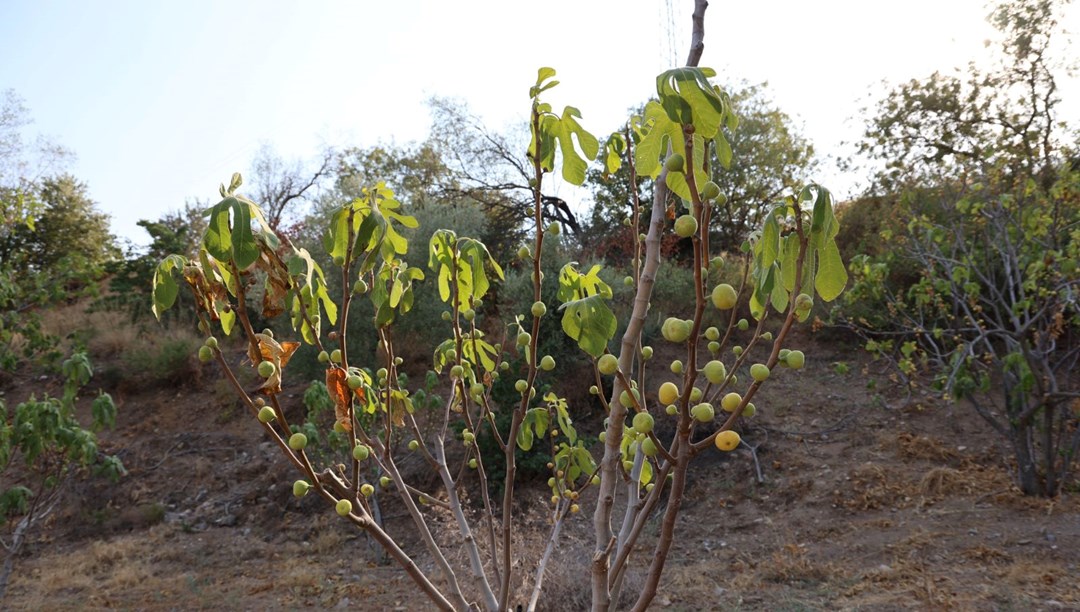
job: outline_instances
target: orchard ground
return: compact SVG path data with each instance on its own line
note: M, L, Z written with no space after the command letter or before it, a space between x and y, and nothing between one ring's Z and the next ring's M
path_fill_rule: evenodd
M777 368L755 401L759 411L743 438L756 448L763 482L758 482L752 454L744 448L728 455L711 450L697 459L655 609L696 610L704 608L768 610L1014 609L1025 610L1080 609L1080 497L1075 486L1055 500L1024 498L1010 482L1001 443L971 409L916 392L910 398L881 365L869 361L852 343L800 330L789 346L806 350L807 366L799 372ZM17 563L5 605L13 609L241 609L360 606L372 610L421 610L427 605L404 572L393 565L377 566L367 540L317 497L293 499L290 483L297 477L221 379L214 365L194 366L195 378L181 386L142 388L118 376L106 387L120 403L117 430L102 434L104 450L120 455L130 473L115 487L94 479L76 485ZM542 609L573 610L588 608L588 560L592 553L591 497L587 495L581 513L567 523L541 599ZM541 546L547 534L545 507L551 492L538 480L519 489L521 544ZM402 507L385 494L382 502L390 530L431 574L435 574ZM59 385L59 381L27 376L4 392L8 404ZM449 541L457 534L448 516L436 515L441 539ZM654 359L666 364L677 353L660 340ZM301 416L300 392L287 397L288 416ZM116 364L94 356L99 383ZM517 568L521 583L531 580L533 567ZM653 397L663 378L654 378L648 393ZM651 555L652 537L637 554ZM418 460L408 464L416 475L423 469ZM668 417L657 414L659 432ZM247 388L258 386L252 371Z

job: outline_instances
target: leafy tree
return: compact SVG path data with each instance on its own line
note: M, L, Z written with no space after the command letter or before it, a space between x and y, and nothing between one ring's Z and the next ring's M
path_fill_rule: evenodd
M710 179L707 148L728 146L719 127L736 123L728 99L709 82L715 71L698 67L705 3L698 1L690 67L669 70L657 78L657 98L629 128L636 136L620 151L639 174L656 181L648 227L632 278L637 293L620 342L611 345L619 326L610 304L613 294L597 266L562 265L557 274L556 309L547 307L542 276L545 245L561 232L560 223L544 224L544 182L557 170L567 183L582 184L588 162L600 155L599 142L579 123L580 113L571 106L558 113L542 98L556 83L553 68L541 68L532 88L526 165L534 233L516 255L532 278L529 310L503 323L487 321L479 308L506 273L482 241L442 228L430 234L425 266L409 265L407 230L418 224L384 182L370 184L332 211L323 246L333 264L329 274L307 250L284 247L255 203L240 195L241 176L235 175L222 201L213 207L198 259L173 254L160 263L154 281L154 309L157 314L172 306L178 293L177 270L193 291L201 323L244 335L251 364L265 381L255 394L242 387L214 337L207 338L199 358L217 361L249 410L303 478L293 485L297 497L312 492L380 544L439 609L535 609L562 526L580 512L583 491L598 488L593 516L595 543L590 570L594 610L608 610L624 590L628 570L654 516L662 517L635 609L644 609L653 601L672 545L692 459L703 452L733 451L742 443L736 429L757 410L750 402L773 370L802 368L805 355L782 347L795 323L805 321L816 296L831 302L848 280L835 241L838 228L829 191L813 184L787 196L769 210L753 240L741 290L709 278L710 223L719 189ZM663 337L686 351L685 361L652 370L677 372L681 383L661 385L659 406L645 392L654 388L646 370L652 350L642 346L642 334L659 266L668 189L687 204L673 231L693 251L693 297L686 296L685 311L664 321ZM288 383L283 374L303 342L318 349L338 432L347 439L348 455L323 465L307 449L310 437L287 419L279 399ZM413 393L402 382L398 326L418 304L418 288L426 281L437 288L445 323L443 340L431 348L435 374L452 390L435 413L419 415ZM543 318L558 316L560 327L589 359L597 397L606 412L597 457L558 388L540 393L548 381L558 382L560 363L540 350ZM546 548L527 562L514 549L518 449L542 452L548 456L551 532ZM430 576L376 520L376 500L384 507L392 498L403 507L438 576ZM266 279L262 316L288 315L295 341L254 330L246 296L257 273ZM402 468L409 456L420 458L441 485L407 480ZM381 350L371 363L350 349L357 334L375 338ZM432 531L431 507L452 518L456 533L449 539ZM362 326L350 326L349 311L361 301L371 302L370 319ZM740 290L748 293L755 326L734 314ZM706 308L718 308L726 320L725 332L703 325ZM486 476L494 461L502 465L503 485L495 497ZM510 399L493 394L497 379L517 376ZM672 439L659 439L652 425L665 417L675 425ZM327 276L343 278L340 298L331 298ZM469 561L455 569L447 548L458 547ZM534 560L537 572L530 585L516 575ZM465 492L484 509L475 516L464 507ZM769 317L781 319L776 337L763 329ZM477 442L493 438L498 451L482 453ZM623 497L621 521L615 515L615 498ZM624 159L617 154L604 162L615 167ZM371 464L382 477L369 480Z
M116 406L109 395L101 392L91 403L91 425L85 429L74 414L79 391L89 382L92 375L92 366L84 353L77 353L63 363L62 372L65 378L63 395L59 398L46 396L39 400L33 397L10 410L0 400L0 472L4 477L0 490L0 519L7 530L6 537L0 541L7 554L0 574L0 602L4 596L14 563L33 531L60 503L66 485L74 478L81 477L90 472L116 479L125 471L119 458L99 452L95 432L115 425Z
M1055 496L1068 481L1080 449L1080 388L1075 374L1080 354L1080 274L1076 266L1080 249L1080 177L1057 114L1059 102L1051 44L1061 3L1045 0L1016 0L997 5L990 18L1003 35L1000 66L988 71L969 66L966 76L936 75L901 85L882 101L868 128L863 150L887 162L878 180L884 193L894 193L909 223L897 234L885 234L888 247L877 259L856 258L852 266L857 281L848 297L864 304L878 304L879 320L857 319L851 323L869 339L868 348L894 358L906 376L914 375L923 363L933 372L936 386L952 398L964 398L1012 446L1015 481L1024 494ZM899 265L919 273L900 285L891 272Z
M0 254L0 372L7 376L22 360L39 356L60 357L51 351L57 341L43 331L35 311L38 307L68 296L71 290L87 287L100 273L101 265L115 253L106 218L98 212L87 196L85 187L70 176L47 177L46 173L61 165L71 154L41 137L31 143L24 129L30 124L29 114L18 95L8 90L0 103Z
M209 205L189 201L183 209L166 213L156 221L142 219L136 223L151 236L151 244L145 248L129 248L125 257L112 263L107 269L109 276L109 293L99 300L99 306L111 309L124 309L129 311L133 317L149 316L151 312L147 303L155 268L160 260L172 253L181 253L189 257L197 256L200 240L206 228L206 221L202 215Z
M66 287L83 285L100 276L106 263L116 258L119 253L109 229L108 216L97 209L97 205L89 198L86 185L69 175L43 179L38 194L42 207L30 223L19 226L0 242L0 259L11 262L18 261L20 265L34 272L44 273L54 278L61 277L66 280L58 285Z

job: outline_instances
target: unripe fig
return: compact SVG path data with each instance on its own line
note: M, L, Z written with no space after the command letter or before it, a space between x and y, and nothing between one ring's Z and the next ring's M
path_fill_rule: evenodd
M714 306L720 310L729 310L735 306L737 302L737 293L733 286L727 283L723 283L716 286L711 293L711 299Z
M518 379L515 383L515 389L520 393L525 393L528 388L528 382L523 379Z
M643 453L647 456L651 457L656 455L658 451L656 445L651 438L646 437L641 444L641 449Z
M633 287L635 283L633 277L628 275L629 276L624 277L623 282L624 286L629 287Z
M472 444L475 440L475 435L469 430L467 429L462 432L463 443L468 444Z
M408 449L411 451L416 451L419 447L419 442L416 440L410 440L408 444Z
M677 153L674 153L665 160L665 168L670 172L684 172L685 161L683 156Z
M259 375L264 378L268 378L274 374L276 370L274 363L270 361L262 361L258 366L257 370Z
M661 330L664 338L671 342L676 343L684 342L688 339L691 332L691 328L684 320L674 317L670 317L665 320Z
M327 351L323 350L318 354L317 359L320 363L326 363L330 361L330 356Z
M364 461L369 457L370 453L370 447L363 444L357 444L353 449L352 454L354 459L358 461Z
M634 406L635 402L625 390L620 393L619 399L620 403L623 407L630 408ZM635 399L640 403L640 394L637 389L633 389L632 392Z
M701 400L703 396L703 390L697 387L693 387L690 391L689 400L691 402L697 402Z
M268 406L264 406L259 410L257 418L260 422L265 424L271 422L276 419L276 414L273 408Z
M749 326L749 322L744 318L738 321L737 326L740 331L744 331L748 330Z
M475 318L475 312L472 308L468 308L461 311L462 317L468 322L472 322Z
M694 405L691 409L691 416L698 421L704 423L711 422L715 417L715 412L713 406L706 402L705 402Z
M469 459L468 464L471 469L477 469L478 465L477 459L473 458Z
M293 485L293 495L299 498L305 496L311 488L311 485L307 482L303 480L296 480Z
M744 408L742 414L743 417L748 418L753 417L756 413L756 406L750 401Z
M768 378L770 374L769 368L765 364L757 363L751 366L750 371L751 377L758 382L762 382Z
M528 246L523 245L519 247L517 253L518 259L526 260L531 258L531 252Z
M716 198L720 195L720 190L717 184L712 181L707 181L702 187L700 193L700 197L705 200L712 200Z
M483 384L478 382L470 384L469 392L471 396L476 397L482 397L486 390Z
M360 493L365 497L369 497L373 495L375 490L373 486L369 483L364 483L360 489Z
M265 328L262 332L262 333L270 338L274 338L274 334L273 330L269 328Z
M683 363L679 360L675 360L671 362L670 367L671 372L675 374L683 374Z
M805 361L805 357L802 351L796 350L792 350L787 354L786 362L789 367L793 369L801 369L803 366Z
M632 423L635 430L640 433L647 434L653 430L654 424L654 419L650 413L646 412L637 412L634 416Z
M704 366L703 371L708 381L713 384L721 384L727 378L726 367L721 361L717 360L710 361Z
M598 395L599 393L599 388L595 385L591 385L589 391L590 395Z
M539 300L534 302L531 308L531 312L535 318L539 318L544 316L547 312L547 308L544 302Z
M353 294L363 294L368 291L368 287L367 283L363 279L359 279L354 283L353 288Z
M742 402L742 398L740 394L735 392L730 392L723 397L721 401L721 407L727 412L734 412Z
M342 354L340 349L334 349L330 354L330 360L334 363L341 363L342 359Z
M298 432L291 435L288 441L288 445L292 450L297 451L303 450L306 446L308 442L306 435Z
M708 343L707 348L711 354L715 354L719 352L721 348L720 343L716 341L712 341Z
M203 344L213 350L219 349L219 346L217 338L213 336L209 336Z
M352 511L352 504L350 500L342 499L337 502L335 509L338 514L343 517L348 516Z
M204 345L199 347L198 352L198 358L201 363L206 363L212 360L214 355L213 350L208 346ZM269 366L273 367L272 362Z
M772 333L767 331L768 332L763 332L760 337L764 340L767 341L772 341L773 339L773 335Z
M561 225L557 222L552 222L547 228L547 232L554 236L558 236L561 231Z
M674 416L678 414L678 407L673 404L668 404L665 409L666 414L671 415L669 416Z
M546 371L550 371L554 369L556 364L554 359L551 355L546 355L541 359L540 364L540 368Z
M517 346L526 346L530 344L532 339L531 334L527 332L522 332L517 335L516 341Z
M642 360L650 360L654 352L652 346L645 346L641 348Z
M697 233L698 227L698 223L694 216L690 214L684 214L677 218L674 224L674 230L677 235L682 238L687 238Z
M455 365L451 367L450 371L451 377L459 379L464 376L464 370L463 366L459 365Z
M351 390L355 390L359 388L363 385L363 380L361 376L353 374L347 377L347 385Z
M720 337L720 333L717 327L712 326L707 328L705 332L706 339L712 341L718 341Z
M618 368L618 360L614 355L608 354L604 354L598 359L597 364L598 370L605 375L614 375Z
M393 482L391 478L387 476L382 476L379 481L380 485L384 488L388 488Z

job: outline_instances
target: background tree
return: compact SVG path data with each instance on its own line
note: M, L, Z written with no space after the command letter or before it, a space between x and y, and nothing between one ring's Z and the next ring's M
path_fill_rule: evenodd
M264 144L257 152L253 161L249 192L264 206L268 224L276 231L303 217L306 211L302 207L311 201L321 183L327 179L332 171L335 154L331 148L324 148L312 165L298 159L287 160L277 154L272 145Z
M531 168L524 154L528 145L528 135L520 131L502 134L489 130L478 117L472 115L464 102L434 96L429 100L432 116L431 143L440 152L456 180L443 189L443 196L451 199L464 197L478 202L488 218L488 232L484 239L497 256L505 256L514 251L536 221L532 213L533 195ZM541 196L541 221L545 223L556 222L567 228L574 237L581 237L581 224L568 202L549 191Z
M870 340L869 349L892 355L908 377L926 363L946 396L964 398L1012 447L1017 485L1026 494L1055 496L1068 481L1080 447L1080 378L1076 377L1080 348L1080 271L1080 183L1075 165L1076 150L1058 116L1058 94L1052 48L1061 1L1017 0L998 5L989 17L1003 35L998 67L985 71L972 65L960 76L935 75L898 86L880 104L868 126L863 151L884 162L876 194L899 202L906 225L880 228L888 246L878 258L856 258L852 266L857 281L848 299L876 311L879 318L849 317L849 322ZM898 279L897 266L912 272Z

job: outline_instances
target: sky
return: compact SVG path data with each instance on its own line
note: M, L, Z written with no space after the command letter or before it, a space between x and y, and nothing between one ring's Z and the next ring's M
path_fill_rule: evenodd
M0 9L0 90L14 89L31 111L31 134L42 134L76 153L68 170L88 185L90 195L112 219L113 233L140 245L149 240L136 221L157 218L195 198L210 200L234 171L247 172L256 149L268 143L286 158L314 159L321 146L366 146L423 140L431 122L425 101L434 95L460 98L495 131L525 121L529 108L528 91L540 66L554 66L562 84L545 96L557 110L568 103L582 110L584 126L600 136L620 127L628 110L653 94L656 73L686 61L692 0L549 0L531 3L502 0L415 0L410 2L241 0L144 1L140 0L1 0ZM986 54L984 42L994 37L983 0L756 0L712 0L706 13L704 65L718 70L718 83L766 83L776 105L789 114L823 159L818 179L842 199L856 195L863 179L840 172L831 160L847 154L863 128L861 111L883 95L887 85L952 70ZM1080 33L1080 7L1068 7L1065 28ZM1063 83L1062 98L1074 101L1080 91L1075 78ZM1080 103L1062 106L1080 114Z

